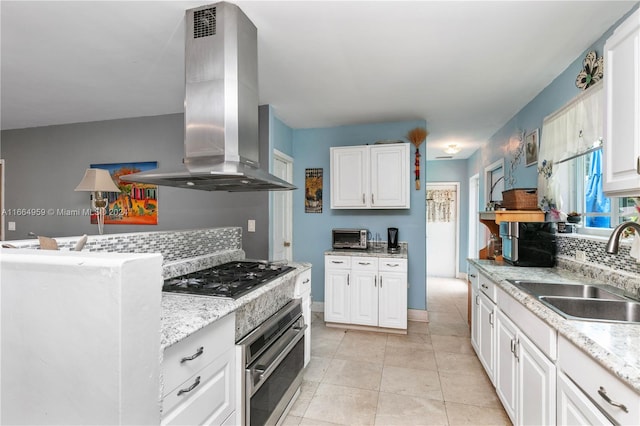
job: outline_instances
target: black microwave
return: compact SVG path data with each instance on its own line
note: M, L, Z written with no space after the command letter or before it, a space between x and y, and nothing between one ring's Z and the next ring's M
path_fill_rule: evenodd
M502 253L504 261L515 266L542 267L553 267L556 263L556 228L554 222L500 222L500 236L502 240Z
M335 249L356 249L367 250L367 237L369 233L367 229L332 229L332 247Z

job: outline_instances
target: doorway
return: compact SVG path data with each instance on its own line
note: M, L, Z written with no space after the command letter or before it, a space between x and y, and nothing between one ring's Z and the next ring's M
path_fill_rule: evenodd
M292 207L292 191L273 191L273 207L271 245L271 260L285 260L292 261L293 220ZM293 180L293 159L287 155L277 150L274 151L273 174L291 184Z
M480 241L479 230L479 221L478 212L480 211L479 198L479 187L480 179L479 174L476 174L469 179L469 207L468 230L469 228L468 255L469 258L477 258L480 248L478 242Z
M459 196L460 182L442 182L440 183L428 183L426 187L427 255L427 276L454 278L458 276L459 252Z
M5 219L4 208L5 210L4 203L4 160L0 159L0 212L2 212L0 219L0 241L5 241Z

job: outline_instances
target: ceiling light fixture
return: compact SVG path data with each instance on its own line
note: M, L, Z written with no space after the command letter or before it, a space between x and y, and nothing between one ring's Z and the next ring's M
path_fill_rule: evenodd
M450 144L444 151L445 153L450 154L457 154L461 149L455 144Z

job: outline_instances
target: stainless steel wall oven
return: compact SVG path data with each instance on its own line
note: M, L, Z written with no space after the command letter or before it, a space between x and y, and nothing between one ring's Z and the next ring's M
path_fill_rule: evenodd
M275 314L237 343L244 366L244 380L242 424L254 426L259 425L275 425L301 385L305 351L304 344L306 326L303 319L301 299L293 299Z

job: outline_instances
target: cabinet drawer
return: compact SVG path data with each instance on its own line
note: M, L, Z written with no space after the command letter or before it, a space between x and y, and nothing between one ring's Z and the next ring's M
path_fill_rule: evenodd
M557 332L518 301L500 288L496 288L497 303L500 308L546 356L553 361L557 359Z
M496 293L496 286L492 281L482 274L478 274L479 289L484 293L495 303L497 298Z
M407 259L387 258L380 258L378 268L380 272L407 272Z
M472 289L478 290L479 288L479 273L477 269L473 266L469 264L468 267L468 280L471 284Z
M560 368L598 407L602 411L616 423L623 425L640 425L640 395L617 378L588 355L583 352L565 338L561 337L558 340L558 364ZM627 411L612 404L615 403L625 405ZM612 403L606 401L608 397Z
M161 366L164 386L163 395L167 395L220 355L227 349L233 347L235 340L235 315L229 315L192 334L183 340L165 349L163 362ZM197 355L194 359L181 362L183 358L191 357Z
M235 377L234 373L235 361L235 349L231 348L171 392L163 399L163 412L162 425L214 425L221 424L235 410ZM191 391L177 395L181 389L187 389L195 383L199 376L199 384Z
M325 258L325 268L338 269L351 269L351 262L352 256L340 256L326 255Z
M352 270L357 271L367 271L378 272L378 258L372 257L353 257L351 266Z

